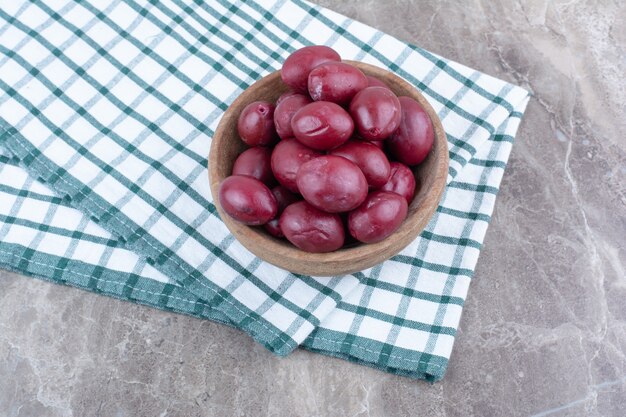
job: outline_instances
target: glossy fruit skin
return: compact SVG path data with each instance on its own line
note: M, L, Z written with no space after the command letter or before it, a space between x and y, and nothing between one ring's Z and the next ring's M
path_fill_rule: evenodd
M403 96L399 98L401 105L401 121L399 127L386 142L387 148L389 152L396 160L408 165L416 165L422 162L428 155L434 143L434 131L432 122L429 116L419 103L412 98Z
M301 200L301 197L293 193L281 185L274 187L271 191L277 201L278 209L277 217L271 220L264 225L265 230L274 237L278 238L282 238L285 236L279 226L279 217L286 207L295 202Z
M374 243L382 241L398 229L407 216L408 210L406 199L398 194L385 191L375 191L370 194L363 204L349 214L348 221L348 227L350 234L358 240L364 243Z
M232 175L245 175L253 177L259 180L268 186L273 186L276 182L271 169L271 155L272 151L270 148L258 146L250 148L241 153L237 158L234 163L232 171Z
M341 218L336 214L327 213L316 208L305 201L301 201L292 204L287 207L282 214L279 221L280 228L288 240L297 247L305 251L315 253L331 252L342 247L345 240L345 233Z
M313 101L306 95L297 93L293 93L285 98L278 103L274 112L274 123L276 131L279 137L283 139L293 137L293 130L291 126L291 119L296 112L306 105Z
M367 141L367 143L369 143L384 151L384 141Z
M380 87L367 87L355 95L350 104L349 110L356 126L356 129L361 137L370 141L377 141L387 139L396 129L400 125L401 112L400 103L398 99L392 91L386 88Z
M263 227L265 231L276 238L280 239L284 238L284 235L279 225L279 217L271 220L264 224Z
M408 204L410 204L413 198L416 186L416 182L414 174L409 167L401 163L395 161L390 163L391 171L390 177L387 183L382 186L379 190L393 192L402 196L406 199Z
M368 86L368 82L364 73L359 69L349 64L341 62L328 62L318 66L311 71L308 78L308 90L309 94L314 101L328 101L343 105L348 104L353 97L361 90Z
M372 76L366 76L366 77L368 81L368 87L376 86L378 87L382 87L388 89L390 89L389 86L379 79Z
M295 113L291 120L291 125L295 138L303 144L313 149L320 150L327 150L339 146L348 140L354 131L354 122L348 113L341 107L335 103L323 101L317 101L309 104L303 107Z
M296 175L301 165L306 162L322 155L321 153L305 146L296 140L291 138L279 142L275 147L272 153L271 160L271 166L274 176L280 184L292 192L298 192L296 181Z
M301 196L297 194L292 192L285 187L280 185L279 185L272 188L271 190L277 201L278 205L278 214L282 213L282 212L286 207L295 202L302 200Z
M275 108L274 104L267 101L257 101L247 105L243 110L239 117L237 127L239 135L244 143L250 146L266 146L271 145L276 142L277 136L274 126L274 121L273 117Z
M317 45L315 46L306 46L292 53L285 61L281 69L281 80L295 91L302 93L307 93L308 87L308 77L310 72L319 65L331 61L341 61L339 54L331 48L326 46Z
M296 94L302 94L291 90L287 90L287 91L280 95L276 101L276 106L277 106L286 98Z
M297 174L297 186L304 199L312 205L321 210L331 213L337 213L349 211L359 206L367 198L368 185L365 177L357 165L345 158L333 155L325 155L307 162L301 166Z
M343 157L355 163L363 173L370 187L376 189L386 184L389 179L391 171L390 168L390 163L382 150L378 147L369 142L351 140L337 148L330 151L329 154Z
M223 180L220 186L218 194L219 203L227 214L234 219L248 225L261 225L266 223L276 216L278 209L278 205L276 199L268 187L257 179L248 176L232 175Z

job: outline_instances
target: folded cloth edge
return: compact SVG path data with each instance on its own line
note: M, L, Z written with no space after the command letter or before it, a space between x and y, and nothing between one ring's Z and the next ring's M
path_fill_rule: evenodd
M42 259L30 259L30 266L21 266L23 259L19 258L18 252L23 251L24 247L13 252L4 250L0 251L0 267L34 277L53 282L66 284L116 298L170 311L208 319L237 328L224 314L209 305L201 299L179 287L172 286L170 300L180 300L171 304L164 304L157 295L162 293L162 289L155 288L150 292L151 286L156 285L153 281L139 277L143 282L141 286L144 293L151 293L156 296L152 298L140 297L133 297L132 292L123 291L127 278L119 278L116 283L114 271L107 270L107 280L111 285L95 287L86 282L84 286L77 281L68 282L55 278L58 267L58 262L51 262L53 255L44 255ZM369 361L357 356L345 354L335 351L326 350L316 342L315 336L309 335L301 346L308 350L332 356L396 374L412 378L423 379L433 382L441 379L447 367L448 359L439 357L422 360L414 367L405 367L381 366L375 362ZM85 277L90 276L88 264L78 262L70 263L65 266L63 273ZM331 331L324 329L315 329L315 335L319 334L321 339L332 340L332 334L323 335ZM524 112L528 100L527 96L516 108L516 112L520 117ZM10 128L0 132L0 139L5 139ZM254 338L271 351L277 353L259 339Z

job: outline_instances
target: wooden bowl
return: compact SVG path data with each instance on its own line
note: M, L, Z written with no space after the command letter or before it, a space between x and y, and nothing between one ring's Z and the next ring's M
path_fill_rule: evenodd
M221 119L211 143L208 166L211 190L215 206L222 220L239 242L254 254L263 260L294 273L318 276L331 276L351 273L365 269L380 263L398 253L419 235L431 218L437 208L446 184L448 169L448 152L446 136L440 121L432 107L417 89L401 78L390 72L368 64L352 61L345 61L359 68L367 75L376 77L383 81L399 96L409 96L417 100L429 115L434 126L435 138L433 147L426 159L414 169L417 186L415 195L409 207L408 215L401 227L393 234L381 242L370 244L362 244L328 253L310 253L300 250L285 240L279 240L269 235L260 227L251 227L238 222L229 217L219 204L218 191L221 181L231 174L234 162L238 155L246 149L237 132L237 120L245 105L258 100L267 100L273 102L289 88L281 80L279 71L273 73L256 82L242 93L227 110Z

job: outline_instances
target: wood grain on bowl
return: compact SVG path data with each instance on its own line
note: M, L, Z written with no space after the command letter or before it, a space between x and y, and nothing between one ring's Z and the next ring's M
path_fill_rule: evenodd
M235 100L222 117L212 140L209 157L209 178L214 203L221 218L227 227L239 242L258 257L277 266L295 273L318 276L330 276L347 274L366 269L380 263L398 253L418 236L432 217L437 208L445 187L448 171L448 152L446 136L440 121L432 107L417 89L395 74L368 64L352 61L344 61L361 69L366 75L375 77L385 82L397 96L409 96L419 102L431 118L435 134L435 140L432 148L426 159L413 170L419 186L409 207L408 215L400 228L385 240L372 244L363 244L340 249L329 253L309 253L296 248L287 241L277 239L271 236L260 227L250 227L236 221L229 217L220 206L217 196L220 183L231 173L234 162L238 155L246 149L237 132L237 122L239 115L245 106L253 101L264 100L275 102L278 97L288 89L281 79L278 71L266 76L249 87Z

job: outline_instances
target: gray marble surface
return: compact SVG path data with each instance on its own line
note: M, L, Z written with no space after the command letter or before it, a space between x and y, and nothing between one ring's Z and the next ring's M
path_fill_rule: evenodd
M532 90L534 94L518 136L470 292L448 373L442 382L430 385L300 350L284 359L276 358L239 331L205 321L168 313L0 271L0 416L396 416L626 416L626 278L624 273L626 224L626 83L626 8L622 1L377 1L324 0L319 3L440 54Z

